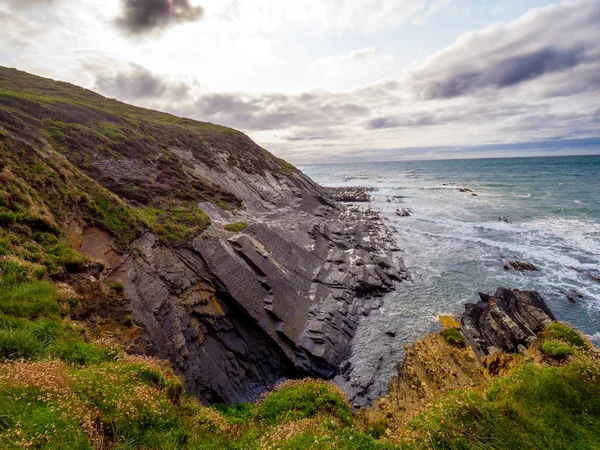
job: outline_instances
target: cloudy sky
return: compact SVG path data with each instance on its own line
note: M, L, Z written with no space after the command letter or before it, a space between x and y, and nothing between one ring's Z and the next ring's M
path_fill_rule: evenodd
M68 81L127 102L240 129L275 154L295 163L406 159L600 153L600 0L293 0L0 0L0 64L56 79Z

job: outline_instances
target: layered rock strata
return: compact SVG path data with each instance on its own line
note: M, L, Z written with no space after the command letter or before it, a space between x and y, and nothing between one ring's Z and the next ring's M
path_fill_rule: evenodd
M297 172L283 181L257 176L242 183L233 170L219 180L223 188L235 193L247 208L235 211L224 210L209 202L198 205L211 217L212 224L206 232L187 245L175 248L162 244L152 233L146 233L131 244L134 251L116 260L106 245L111 278L122 280L132 302L133 318L146 331L149 352L170 360L183 375L187 389L209 402L252 401L282 377L311 376L331 379L350 354L352 342L360 317L380 305L380 296L408 277L402 261L396 254L391 235L377 214L369 209L338 204L309 179ZM248 225L239 233L226 232L222 226L239 221ZM197 161L189 160L191 169L210 175ZM94 257L101 259L102 250L96 248ZM90 247L83 234L82 248Z

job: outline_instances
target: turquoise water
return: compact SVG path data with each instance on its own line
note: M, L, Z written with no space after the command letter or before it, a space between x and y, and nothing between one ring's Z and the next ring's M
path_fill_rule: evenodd
M499 287L534 289L541 292L558 318L575 325L600 345L600 284L586 275L600 275L600 156L575 157L521 158L320 165L300 167L304 172L320 184L328 186L363 186L379 188L373 195L373 208L379 210L392 228L413 281L385 297L384 306L362 320L353 348L351 380L362 384L373 382L368 394L375 396L383 392L396 363L403 355L403 343L414 341L437 327L437 317L441 314L461 314L465 303L478 301L478 292L490 292ZM504 271L503 266L508 258L534 263L539 272ZM573 303L568 301L565 294L574 289L584 297ZM411 209L412 217L397 217L394 212L400 207ZM477 197L458 191L462 187L473 189ZM511 223L499 222L500 217L509 219ZM385 333L392 331L394 338Z

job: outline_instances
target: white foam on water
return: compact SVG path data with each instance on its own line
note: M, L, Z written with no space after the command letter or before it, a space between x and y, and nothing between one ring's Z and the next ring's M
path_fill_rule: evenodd
M593 220L586 220L575 218L552 217L536 220L523 224L523 227L535 230L535 232L552 242L557 238L574 248L587 253L595 254L600 264L600 223Z

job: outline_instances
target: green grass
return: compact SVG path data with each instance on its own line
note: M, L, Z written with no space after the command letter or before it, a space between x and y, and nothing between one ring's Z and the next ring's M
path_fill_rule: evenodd
M144 208L137 211L140 218L160 239L175 243L184 243L192 239L198 235L210 225L210 218L199 208L193 203L182 205L169 205L163 208L149 207Z
M283 168L286 173L291 173L295 170L297 170L294 165L281 158L278 158L278 159L281 164Z
M338 418L347 425L353 424L349 406L343 399L341 395L325 383L313 382L307 382L301 384L293 385L286 389L279 390L273 393L263 402L256 407L255 417L259 422L270 425L299 420L324 414L329 414Z
M55 357L70 364L81 365L109 360L113 357L114 350L101 348L85 343L82 336L70 325L62 320L62 316L69 308L69 303L74 299L60 298L54 285L47 281L36 281L20 282L15 277L0 278L0 359L16 360L23 358L37 360Z
M223 227L226 231L235 232L239 232L244 230L248 226L247 223L243 222L237 222L229 224L228 224Z
M40 317L51 317L55 318L59 316L60 310L55 294L55 289L52 283L45 281L33 281L26 283L20 283L13 278L0 278L0 314L9 315L15 317L31 319L36 319Z
M558 322L552 322L546 326L544 332L544 336L549 338L563 341L570 345L580 348L585 348L586 346L585 341L578 332L566 325Z
M403 447L417 449L423 448L442 449L594 449L600 441L600 371L598 365L590 365L577 362L563 367L540 367L527 363L518 368L512 376L495 381L484 396L470 391L457 391L451 394L438 405L415 418L408 426Z
M465 339L460 331L453 328L447 328L441 332L442 337L450 344L462 347L465 345Z
M573 354L573 350L568 346L555 341L547 341L542 344L541 350L544 355L560 360L564 359Z

